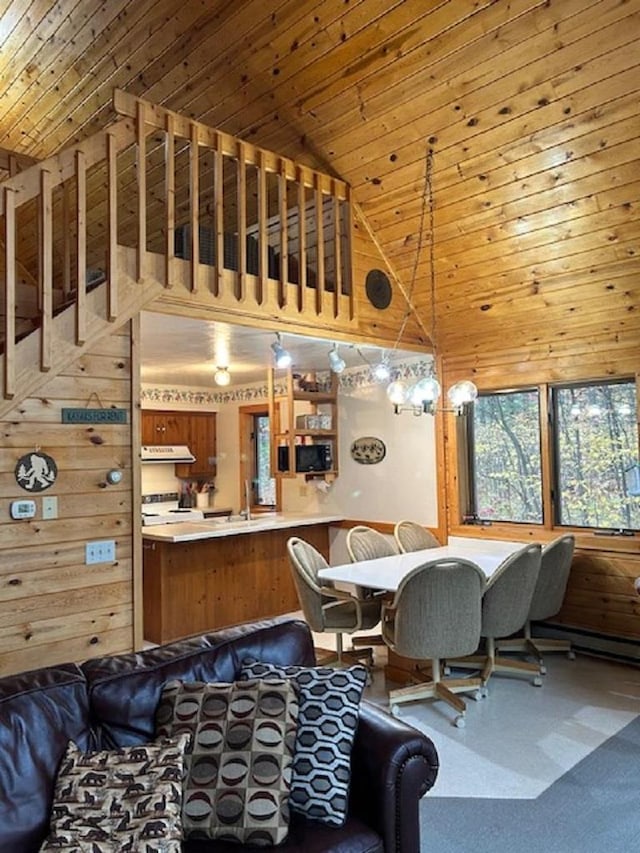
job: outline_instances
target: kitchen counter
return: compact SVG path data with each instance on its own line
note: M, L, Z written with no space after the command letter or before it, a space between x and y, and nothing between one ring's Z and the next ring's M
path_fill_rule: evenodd
M296 611L300 607L288 559L287 540L297 534L328 558L330 525L343 520L342 516L269 513L247 520L208 519L155 526L143 526L143 579L144 635L146 640L162 643L248 621Z
M180 543L276 530L321 524L329 524L343 520L343 516L324 515L265 513L256 516L250 520L235 520L229 521L225 518L211 518L200 521L184 522L142 528L143 539L167 543Z

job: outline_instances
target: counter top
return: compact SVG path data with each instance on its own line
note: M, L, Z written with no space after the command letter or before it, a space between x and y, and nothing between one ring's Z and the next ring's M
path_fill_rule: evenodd
M174 543L186 542L282 529L321 524L328 524L344 520L344 516L332 515L324 515L267 513L248 520L228 521L223 518L213 518L195 522L183 522L142 528L143 539L161 542Z

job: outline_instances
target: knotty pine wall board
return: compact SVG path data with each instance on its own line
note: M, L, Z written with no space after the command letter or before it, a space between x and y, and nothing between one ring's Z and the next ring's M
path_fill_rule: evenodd
M107 338L58 377L50 380L41 394L18 405L0 424L4 437L0 458L0 498L7 511L10 501L32 496L38 507L37 518L25 521L11 521L6 510L0 517L0 617L0 672L4 674L34 667L101 654L129 651L133 648L133 559L132 546L133 524L138 522L138 507L132 508L132 452L131 417L127 425L85 427L60 424L61 408L117 404L132 412L130 342L128 331ZM59 474L54 484L42 493L28 494L15 483L14 470L18 457L38 446L55 459ZM84 565L86 541L115 539L116 557L114 564ZM58 497L58 519L44 521L40 515L42 496ZM102 488L108 469L122 467L124 475L121 485ZM90 441L98 435L103 444Z

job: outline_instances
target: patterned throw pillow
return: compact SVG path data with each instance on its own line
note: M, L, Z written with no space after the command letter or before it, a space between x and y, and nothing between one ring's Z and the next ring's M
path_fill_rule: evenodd
M240 678L292 678L297 686L300 706L290 798L290 808L312 819L334 826L342 826L346 820L351 770L350 756L359 718L359 705L367 678L366 667L358 665L346 668L279 666L245 660Z
M182 833L181 810L184 751L189 739L186 735L153 743L107 751L82 753L71 740L61 763L56 782L49 835L39 851L67 851L71 853L107 853L143 850L147 853L180 853Z
M158 735L192 734L192 743L185 756L186 777L183 794L183 832L190 839L216 838L260 846L271 846L281 843L286 839L289 823L288 803L298 712L297 696L289 680L274 681L251 680L238 683L169 682L164 689L156 713L156 730Z

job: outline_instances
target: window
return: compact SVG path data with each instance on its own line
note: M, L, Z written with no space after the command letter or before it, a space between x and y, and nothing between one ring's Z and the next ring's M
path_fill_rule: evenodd
M255 451L255 470L256 474L255 485L255 503L260 506L276 506L276 493L275 480L271 475L270 436L269 417L264 415L256 415L254 419Z
M470 468L470 483L469 494L470 514L474 520L493 520L542 524L542 485L540 439L539 394L536 389L482 394L477 398L468 422L468 440Z
M621 529L640 528L640 468L639 464L636 387L634 381L614 381L552 388L554 423L556 522L561 525Z

